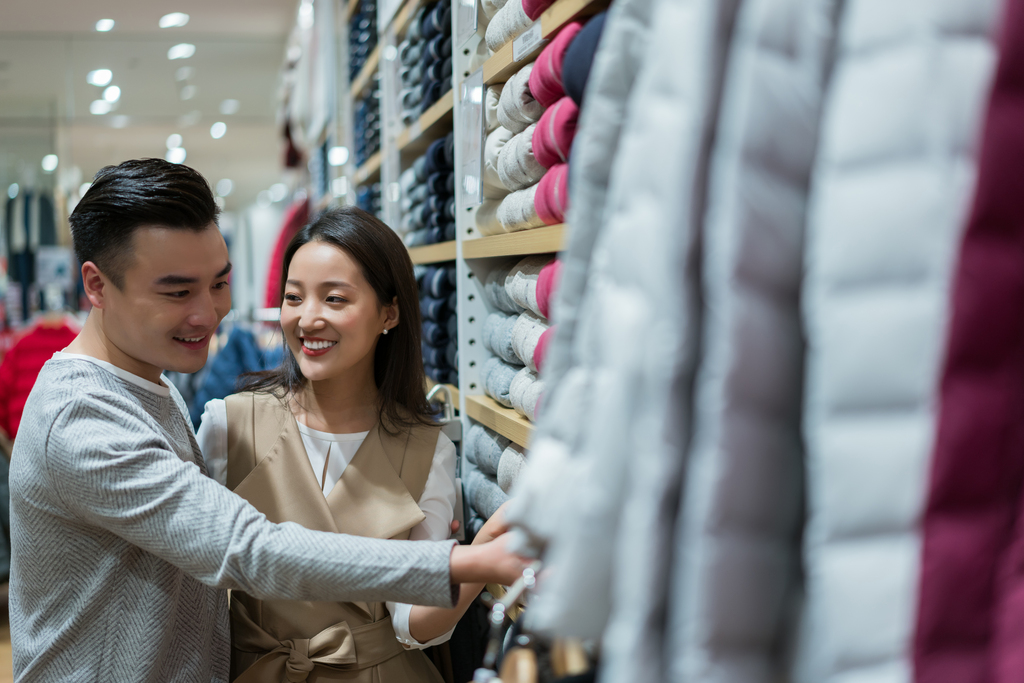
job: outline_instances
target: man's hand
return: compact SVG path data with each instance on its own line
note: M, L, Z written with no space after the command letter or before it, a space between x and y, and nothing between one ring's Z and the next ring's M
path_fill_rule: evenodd
M466 546L454 546L450 558L451 583L495 583L507 586L516 581L533 560L511 553L506 549L509 539L506 534L492 541Z
M509 525L506 518L505 510L510 501L505 501L486 522L477 533L472 543L474 545L487 543L506 533L509 529Z

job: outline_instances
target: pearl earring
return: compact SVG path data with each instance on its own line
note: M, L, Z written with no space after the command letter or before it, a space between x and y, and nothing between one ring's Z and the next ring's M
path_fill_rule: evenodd
M387 335L389 330L386 327L383 331L383 334L386 335Z

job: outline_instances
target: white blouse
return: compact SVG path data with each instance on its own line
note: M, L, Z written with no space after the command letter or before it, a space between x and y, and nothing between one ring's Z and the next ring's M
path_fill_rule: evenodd
M418 505L427 518L411 530L409 540L444 540L450 537L456 499L455 469L456 453L455 446L444 433L439 433L432 465ZM307 456L317 481L321 481L329 447L330 454L324 488L325 498L339 479L369 432L334 434L317 431L297 422L298 427ZM225 402L219 398L207 402L197 436L210 476L222 485L226 485L227 455L227 420ZM397 638L406 648L421 649L445 642L450 639L454 629L426 643L420 643L411 636L409 623L412 604L386 602Z

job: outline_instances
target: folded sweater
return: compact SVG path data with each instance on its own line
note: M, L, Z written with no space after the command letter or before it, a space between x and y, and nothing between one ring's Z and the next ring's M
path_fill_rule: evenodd
M512 328L512 348L517 361L528 367L533 373L538 371L534 360L535 350L542 335L549 328L548 323L526 311L517 318Z
M514 315L507 315L503 313L490 313L484 324L482 339L484 347L491 353L507 363L518 366L525 365L515 350L513 342L513 331L517 324L518 317Z
M501 234L504 230L498 218L497 213L501 205L502 199L485 199L478 208L475 214L475 226L482 236L487 236Z
M536 163L545 168L550 168L559 163L567 163L577 128L579 109L570 97L563 97L544 112L536 126L532 139L532 150Z
M497 473L497 481L500 488L506 493L510 493L522 469L526 463L526 455L516 446L511 444L504 449L500 457Z
M500 125L497 116L497 112L503 84L497 84L487 87L484 103L484 111L485 133L489 134Z
M556 290L561 271L561 261L555 260L543 266L538 276L536 284L536 290L537 310L545 319L551 319L550 305L553 298L554 291Z
M497 162L497 171L502 184L507 189L513 191L523 189L538 182L546 171L546 167L541 165L534 157L534 150L533 140L537 124L532 124L522 132L512 137L499 151Z
M566 94L563 83L563 65L565 55L570 46L583 27L582 22L574 21L563 27L542 51L536 60L530 79L530 88L533 95L543 106L549 107Z
M499 160L502 148L515 136L512 132L503 126L499 126L487 136L484 145L483 194L485 199L501 199L509 193L510 189L505 186L498 170Z
M555 326L551 326L543 332L536 345L533 356L533 366L537 368L538 373L542 372L546 353L554 333Z
M464 442L465 456L484 474L495 476L498 471L499 462L503 452L512 443L509 439L479 424L474 422L466 434Z
M497 211L497 217L504 232L514 232L543 226L547 224L544 219L540 218L535 205L535 201L539 184L512 193L502 199Z
M488 304L493 308L499 311L517 316L524 310L512 300L507 291L505 284L509 274L518 262L517 260L509 260L496 266L489 271L484 281L483 295Z
M500 95L497 113L498 120L501 125L515 133L522 132L529 125L538 121L545 107L535 99L529 88L529 80L533 68L533 64L527 64L512 76L503 87Z
M547 171L536 186L535 201L535 212L541 224L548 225L563 223L569 206L568 169L568 164L558 164Z
M510 297L519 307L531 311L538 316L542 316L537 299L537 284L543 268L554 261L554 257L547 255L532 255L520 259L510 270L505 280L505 288Z
M517 412L530 420L535 421L537 413L537 407L544 389L544 383L538 379L536 373L525 367L513 377L509 390L509 395L512 406Z
M485 393L500 404L508 408L513 408L510 397L510 391L512 380L520 369L518 366L512 366L495 357L491 357L485 363L481 372Z

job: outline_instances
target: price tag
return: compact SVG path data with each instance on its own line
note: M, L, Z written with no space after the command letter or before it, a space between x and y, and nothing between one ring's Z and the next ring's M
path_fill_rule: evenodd
M541 46L543 42L541 21L538 19L523 33L513 41L513 60L517 62L521 61L531 55L534 50Z
M459 153L461 176L459 187L460 199L459 206L465 208L475 207L483 202L482 185L484 129L483 106L484 96L483 71L479 69L462 83L460 88L459 113L459 128L467 133L459 138Z

